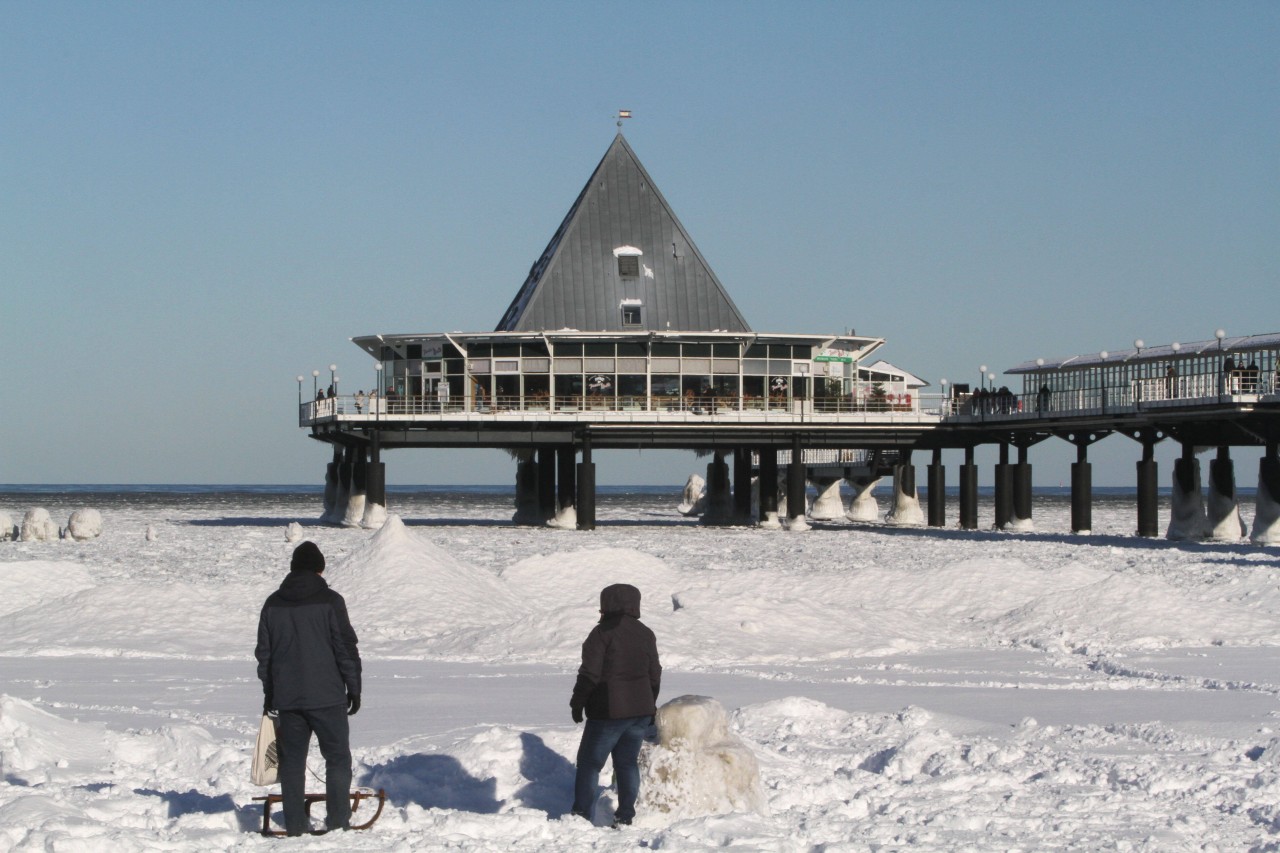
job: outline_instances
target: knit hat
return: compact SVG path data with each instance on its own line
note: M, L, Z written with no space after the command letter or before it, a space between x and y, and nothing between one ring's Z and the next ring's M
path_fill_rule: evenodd
M291 563L291 571L310 571L318 573L323 572L325 565L325 558L317 545L310 541L303 541L293 552Z

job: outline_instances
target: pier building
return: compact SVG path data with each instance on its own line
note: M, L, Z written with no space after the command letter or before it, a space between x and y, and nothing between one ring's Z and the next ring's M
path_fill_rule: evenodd
M333 387L304 400L305 377L299 377L299 423L313 438L332 445L334 456L327 475L327 521L376 524L385 504L385 452L407 448L503 448L517 457L518 521L562 520L587 529L594 525L594 448L708 450L708 480L722 519L743 520L749 512L752 459L762 473L758 512L767 524L778 516L774 469L778 451L840 450L847 465L883 466L889 451L905 452L940 420L941 408L922 406L923 381L889 364L867 362L885 340L855 333L795 334L756 331L749 325L621 133L617 134L492 332L368 334L351 339L382 372L377 391L361 397ZM789 489L787 515L804 516L804 479ZM733 457L733 501L727 461Z

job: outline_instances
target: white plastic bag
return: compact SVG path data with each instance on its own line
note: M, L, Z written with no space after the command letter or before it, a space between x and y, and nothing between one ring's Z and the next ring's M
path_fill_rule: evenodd
M276 720L263 713L254 750L251 774L251 782L256 785L267 786L275 784L278 778L278 762Z

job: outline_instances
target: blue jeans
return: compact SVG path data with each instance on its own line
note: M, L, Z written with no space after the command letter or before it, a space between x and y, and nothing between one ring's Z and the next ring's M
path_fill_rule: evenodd
M607 758L611 756L618 789L618 806L615 813L615 820L629 822L635 816L635 806L640 784L640 775L637 760L643 739L651 724L651 715L610 720L587 720L578 750L573 813L591 819L593 807L596 799L599 774Z
M348 826L350 821L350 790L352 778L352 763L349 745L349 721L345 704L328 708L309 710L280 710L278 718L279 775L286 831L288 835L300 835L310 831L304 802L306 763L311 735L315 733L321 753L326 762L326 826L332 830Z

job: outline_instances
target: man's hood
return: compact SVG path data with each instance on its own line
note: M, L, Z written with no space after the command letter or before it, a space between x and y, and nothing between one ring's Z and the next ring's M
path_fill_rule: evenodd
M638 619L640 615L641 594L637 587L627 584L614 584L602 589L600 600L600 610L603 616L618 613L631 616Z
M326 582L319 573L305 571L292 571L286 576L279 589L279 595L284 599L290 601L300 601L308 598L328 588Z

